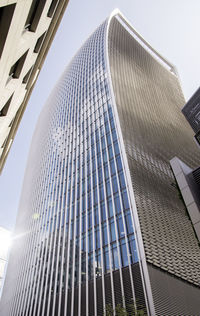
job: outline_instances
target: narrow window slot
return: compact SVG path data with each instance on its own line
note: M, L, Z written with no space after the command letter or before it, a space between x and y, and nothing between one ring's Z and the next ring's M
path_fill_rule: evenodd
M0 111L0 117L6 116L11 102L13 95L13 93L11 96L3 107Z
M25 25L25 29L26 29L32 32L35 32L36 30L45 5L46 4L46 0L33 0L32 3L27 19Z
M27 83L31 73L33 67L31 67L24 77L22 81L23 84L26 84Z
M20 75L25 61L26 57L28 53L28 49L16 62L11 68L9 74L10 77L15 78L19 78Z
M42 34L38 39L34 48L34 53L38 53L41 47L45 37L46 32Z
M52 0L52 1L47 14L48 17L52 17L58 4L59 0Z
M8 33L11 23L12 19L16 4L11 4L13 5L9 5L1 7L0 8L0 57L1 57L4 47Z

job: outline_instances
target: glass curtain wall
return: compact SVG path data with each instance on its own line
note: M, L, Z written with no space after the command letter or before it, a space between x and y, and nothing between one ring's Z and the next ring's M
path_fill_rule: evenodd
M135 300L132 276L131 265L138 262L133 225L122 158L114 116L106 63L105 55L107 21L96 30L79 51L70 64L60 80L41 114L33 140L24 185L17 224L16 233L24 236L16 240L14 249L19 249L18 255L12 253L9 268L13 272L12 290L8 296L6 310L10 310L7 315L102 315L109 303L114 309L117 304L128 305ZM18 264L14 271L13 263L14 259Z

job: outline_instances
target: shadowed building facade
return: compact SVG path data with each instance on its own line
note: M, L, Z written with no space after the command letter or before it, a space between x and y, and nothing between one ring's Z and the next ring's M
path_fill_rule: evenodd
M45 59L69 0L1 0L0 3L0 174L3 168L13 141L29 99Z
M191 133L180 112L184 100L174 68L161 56L136 32L119 12L115 11L91 36L77 53L65 71L40 115L30 151L16 226L16 238L10 258L1 307L4 315L103 315L106 307L110 304L114 310L118 303L126 307L129 315L134 315L133 308L134 301L138 309L142 308L149 315L198 315L200 308L200 250L198 242L175 181L170 165L169 160L176 155L180 155L189 165L194 166L198 163L196 149L191 142Z
M185 204L195 232L198 239L200 242L200 179L200 167L193 169L181 161L182 157L178 156L170 160L170 162L175 177ZM194 140L198 147L200 143L200 87L184 106L182 112L195 133Z
M198 88L198 89L190 99L184 106L182 110L182 112L195 133L195 138L199 145L200 143L200 88Z

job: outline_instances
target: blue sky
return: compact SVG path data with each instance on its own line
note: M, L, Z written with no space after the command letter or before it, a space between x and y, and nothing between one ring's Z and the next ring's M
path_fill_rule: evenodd
M29 102L16 136L0 179L0 226L10 229L13 229L15 222L26 163L32 136L38 116L47 98L66 66L70 61L73 56L83 43L99 24L103 22L113 9L119 8L139 33L157 50L173 64L177 67L182 87L186 100L192 95L199 86L200 70L200 43L199 39L200 21L199 17L200 7L200 0L194 0L103 0L70 0L61 24L49 52Z

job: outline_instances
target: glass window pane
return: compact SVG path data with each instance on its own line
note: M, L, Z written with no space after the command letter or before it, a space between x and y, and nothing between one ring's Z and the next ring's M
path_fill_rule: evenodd
M81 250L84 251L85 251L86 247L85 246L85 237L82 237L81 242Z
M119 265L118 256L117 248L113 248L115 249L112 249L112 253L113 265L113 269L115 270L119 269Z
M112 217L113 215L113 208L112 201L113 200L109 199L107 204L108 208L108 213L109 217Z
M109 177L108 165L107 162L104 166L104 173L105 179L108 179Z
M116 140L117 140L117 136L116 131L114 128L112 132L113 142Z
M110 183L109 179L106 183L106 190L107 196L108 198L111 194L111 190Z
M115 173L115 168L114 161L113 158L110 162L111 175L114 175Z
M119 155L116 160L118 172L120 172L122 169L122 165L121 158Z
M88 210L91 209L91 192L89 192L88 195Z
M100 143L98 141L96 145L97 150L97 154L100 153Z
M95 245L97 250L99 247L100 249L100 236L99 229L95 231L95 237L96 245Z
M121 215L120 217L117 218L118 230L118 234L119 238L125 237L124 236L125 234L124 227Z
M88 250L90 253L93 249L93 244L92 233L91 230L88 236Z
M92 279L93 277L93 254L90 254L88 257L88 275L89 279Z
M112 146L109 146L108 151L109 155L109 159L112 159L113 157L113 153Z
M110 134L109 132L106 136L107 138L107 142L108 146L111 145L111 139Z
M110 232L111 240L112 242L116 240L115 227L114 223L113 221L110 225Z
M122 264L124 267L128 265L128 259L126 247L126 244L121 244L120 246L121 252L121 256Z
M120 173L119 176L120 187L121 189L125 188L125 183L124 174L122 173Z
M118 188L117 179L115 175L113 178L112 176L112 182L113 192L114 194L118 192Z
M101 208L101 218L102 222L106 220L106 214L105 207L105 203L104 202L100 204L102 205L100 206Z
M86 228L86 218L85 214L82 218L82 232L85 232Z
M92 161L92 171L94 172L96 169L96 162L94 158Z
M76 228L76 238L79 234L79 232L80 226L79 219L77 219Z
M121 212L121 208L120 201L118 193L114 198L115 210L116 214L119 214Z
M105 139L104 135L101 139L102 145L102 150L106 148Z
M115 155L119 154L119 147L117 142L115 142L114 145Z
M103 230L103 241L104 245L107 245L108 244L107 235L107 227L108 226L104 225Z
M85 203L86 205L85 200L85 194L82 198L82 212L86 211L85 210Z
M107 251L105 254L104 252L104 267L105 273L108 273L110 271L109 267L110 269L109 262L109 256Z
M124 209L128 209L129 208L129 204L128 200L127 193L125 190L122 194L122 199L123 207Z
M94 205L97 204L98 199L97 192L97 188L95 188L93 192L93 201Z
M96 170L93 174L93 187L95 187L97 183L96 178ZM95 166L95 168L96 168L96 167Z
M101 165L101 159L100 154L97 158L97 163L98 169Z
M99 182L100 183L103 181L102 170L101 166L98 170Z
M104 189L102 184L99 188L100 200L101 201L105 200L104 199Z
M96 255L96 277L100 277L102 274L101 259L101 255L100 253L97 257Z
M82 181L82 195L85 194L85 181Z
M98 210L96 207L94 211L95 219L95 225L98 225L99 223L99 217Z
M130 234L134 232L133 227L132 219L130 213L128 213L125 217L126 221L127 233Z
M109 131L109 125L107 120L105 123L105 128L107 134Z
M136 247L136 242L137 241L133 240L133 244L134 258L135 262L138 262L139 261Z
M134 237L134 235L133 235L128 238L129 242L129 247L131 262L132 263L138 262L138 257L136 247L136 243Z
M88 214L88 226L89 228L92 227L92 214L91 210Z
M103 162L106 163L107 161L107 154L105 150L103 153Z

